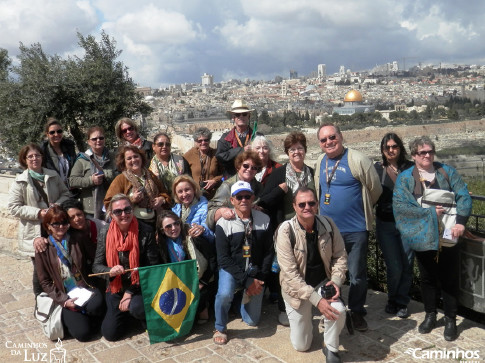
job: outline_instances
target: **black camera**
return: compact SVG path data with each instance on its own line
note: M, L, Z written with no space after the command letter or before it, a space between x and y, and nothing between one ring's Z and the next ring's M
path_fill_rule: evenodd
M331 285L325 285L321 287L321 296L325 299L330 299L334 296L337 294L335 293L337 293L335 288L334 285L330 284Z
M200 188L204 188L207 184L207 181L201 181L199 182Z

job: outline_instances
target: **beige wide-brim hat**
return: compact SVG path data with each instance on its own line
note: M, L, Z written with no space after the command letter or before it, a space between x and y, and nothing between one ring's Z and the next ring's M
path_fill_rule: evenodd
M234 113L238 113L251 112L255 110L253 109L249 109L249 107L244 100L236 99L232 105L231 109L229 112Z

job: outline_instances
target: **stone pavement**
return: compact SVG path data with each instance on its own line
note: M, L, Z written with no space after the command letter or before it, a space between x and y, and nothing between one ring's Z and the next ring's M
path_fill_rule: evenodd
M314 339L310 350L304 353L294 352L289 340L289 328L277 324L277 306L269 304L265 299L261 323L257 328L245 326L238 318L229 323L229 343L225 346L216 346L212 341L213 321L201 326L195 326L191 335L173 342L150 345L147 333L136 326L132 335L119 342L109 342L101 337L92 342L81 343L69 338L61 342L66 352L66 362L211 362L323 362L324 358L321 351L322 339L322 328L319 317L314 318ZM438 327L427 335L418 334L417 327L424 317L421 304L413 301L409 306L411 318L403 320L386 314L383 310L386 300L385 294L369 290L367 301L369 330L364 333L357 332L350 336L344 327L341 337L341 356L345 362L367 362L374 361L393 362L458 361L459 359L428 359L429 355L457 352L462 355L468 353L468 361L485 361L485 333L484 326L462 318L458 318L460 337L454 342L446 342L443 338L443 315L439 314ZM29 260L5 253L0 253L0 362L51 361L50 351L55 349L55 344L44 337L40 327L33 317L33 295L31 291L32 264ZM409 354L409 349L418 349L414 356ZM472 358L472 351L478 351L479 357Z

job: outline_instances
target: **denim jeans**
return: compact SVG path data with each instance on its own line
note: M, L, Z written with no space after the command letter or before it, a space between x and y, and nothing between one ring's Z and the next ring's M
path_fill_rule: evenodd
M234 294L238 288L248 287L252 284L253 280L252 278L248 278L246 282L246 286L239 286L231 274L220 268L219 275L218 289L215 301L215 329L222 332L225 332L227 328L228 318L228 313L234 298ZM241 304L240 310L243 321L250 326L255 326L259 321L261 313L261 309L264 289L259 294L251 297L250 301L246 304Z
M368 231L361 232L349 232L341 233L344 240L346 251L348 255L348 268L350 280L350 284L348 300L348 305L350 310L364 315L367 313L364 305L366 301L367 287L367 263L368 241Z
M402 244L400 233L396 228L395 222L389 222L376 218L376 237L382 251L386 265L387 279L388 299L388 303L400 306L407 306L410 300L409 291L412 283L414 256L414 251L410 249L408 244Z

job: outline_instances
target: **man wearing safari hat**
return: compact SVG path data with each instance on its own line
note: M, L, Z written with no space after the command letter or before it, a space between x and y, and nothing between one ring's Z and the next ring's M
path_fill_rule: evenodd
M244 100L236 99L232 105L231 109L232 119L234 122L234 128L222 135L218 142L216 154L217 159L223 167L223 175L225 180L237 173L234 165L234 160L238 154L245 150L250 150L250 146L253 135L253 130L249 127L250 117L250 113L255 110L250 108Z

